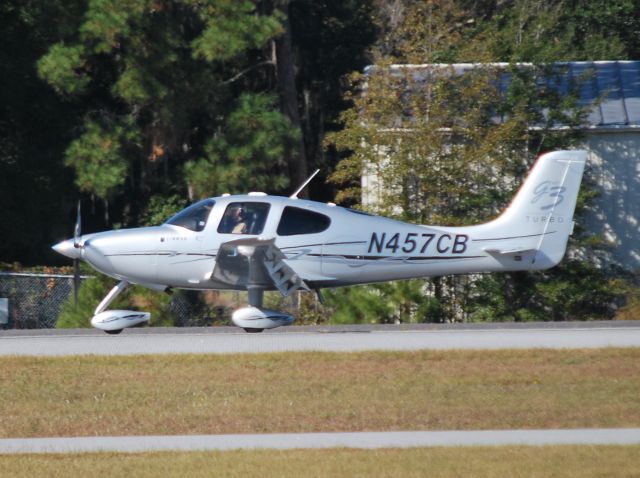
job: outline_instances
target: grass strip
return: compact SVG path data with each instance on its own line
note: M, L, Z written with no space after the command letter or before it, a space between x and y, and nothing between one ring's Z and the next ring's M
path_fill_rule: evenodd
M149 478L161 476L166 478L187 476L193 478L214 476L243 478L272 476L285 477L313 477L320 476L343 477L428 477L435 478L466 477L486 478L505 477L540 477L561 476L565 478L612 477L620 478L637 477L640 472L640 446L562 446L555 447L474 447L362 450L344 449L277 451L249 451L125 454L35 455L0 456L0 475L17 478L39 476L67 478L93 476Z
M451 351L332 353L293 353L254 355L191 355L120 357L4 358L0 374L0 438L51 436L144 435L350 431L631 427L640 427L640 348L572 350Z

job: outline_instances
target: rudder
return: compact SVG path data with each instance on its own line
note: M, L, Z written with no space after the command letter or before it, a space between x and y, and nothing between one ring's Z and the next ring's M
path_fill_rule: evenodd
M568 239L573 229L573 216L588 152L580 150L572 151L552 151L540 156L510 205L503 214L493 221L480 227L491 233L492 237L502 237L500 248L504 250L523 250L536 251L531 256L530 269L546 269L557 265L564 255Z

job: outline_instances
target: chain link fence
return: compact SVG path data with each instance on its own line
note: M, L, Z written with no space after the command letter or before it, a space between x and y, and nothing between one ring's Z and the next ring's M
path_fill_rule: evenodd
M8 299L7 316L0 327L25 329L30 328L51 328L55 327L60 308L73 293L74 275L0 272L0 298ZM85 280L84 275L80 280Z
M63 304L72 298L74 293L74 276L70 274L59 274L0 272L0 329L20 329L55 328L58 317ZM182 294L175 294L172 298L168 309L175 315L178 326L201 326L226 323L229 312L226 307L216 307L204 313ZM92 276L80 276L80 282L87 280L92 280Z

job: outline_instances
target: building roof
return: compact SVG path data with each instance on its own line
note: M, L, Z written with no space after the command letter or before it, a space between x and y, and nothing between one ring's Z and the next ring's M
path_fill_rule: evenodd
M566 64L566 76L568 81L564 81L560 91L565 94L572 78L587 78L587 80L579 83L579 105L583 106L594 105L588 117L589 124L594 127L640 127L640 61L602 61L598 62L570 62ZM602 98L601 103L597 104L598 98Z
M596 61L592 62L563 62L554 64L556 74L547 81L547 86L555 88L562 94L568 94L572 85L577 85L579 106L593 105L587 119L587 127L591 129L610 129L623 130L640 128L640 61ZM400 70L407 69L427 71L436 67L448 67L461 74L480 66L477 64L461 63L448 65L431 64L415 65L392 65L391 68ZM507 69L508 63L494 63L490 66L504 67L500 80L500 89L506 92L511 80L511 75ZM516 66L528 67L532 64L521 63ZM375 67L368 67L364 73L368 73Z

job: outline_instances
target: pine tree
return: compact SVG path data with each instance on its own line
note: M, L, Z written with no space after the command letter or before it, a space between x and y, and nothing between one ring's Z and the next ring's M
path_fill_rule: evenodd
M260 171L275 171L265 187L278 192L286 185L286 172L276 156L295 136L290 125L278 111L277 104L261 93L251 94L252 89L259 90L273 67L269 58L269 42L282 32L282 14L258 1L209 0L205 1L89 0L81 25L54 44L38 63L39 74L62 96L85 102L86 108L80 134L66 149L66 163L76 171L76 183L80 190L105 200L126 198L124 223L135 223L144 211L139 205L145 205L153 195L190 192L190 199L219 192L210 186L218 183L231 190L244 189ZM203 184L202 168L206 161L215 161L215 175ZM255 127L239 131L238 119L255 117ZM200 156L199 167L190 166L183 170L184 163ZM247 149L240 151L240 143L250 143ZM242 169L235 162L241 159Z

